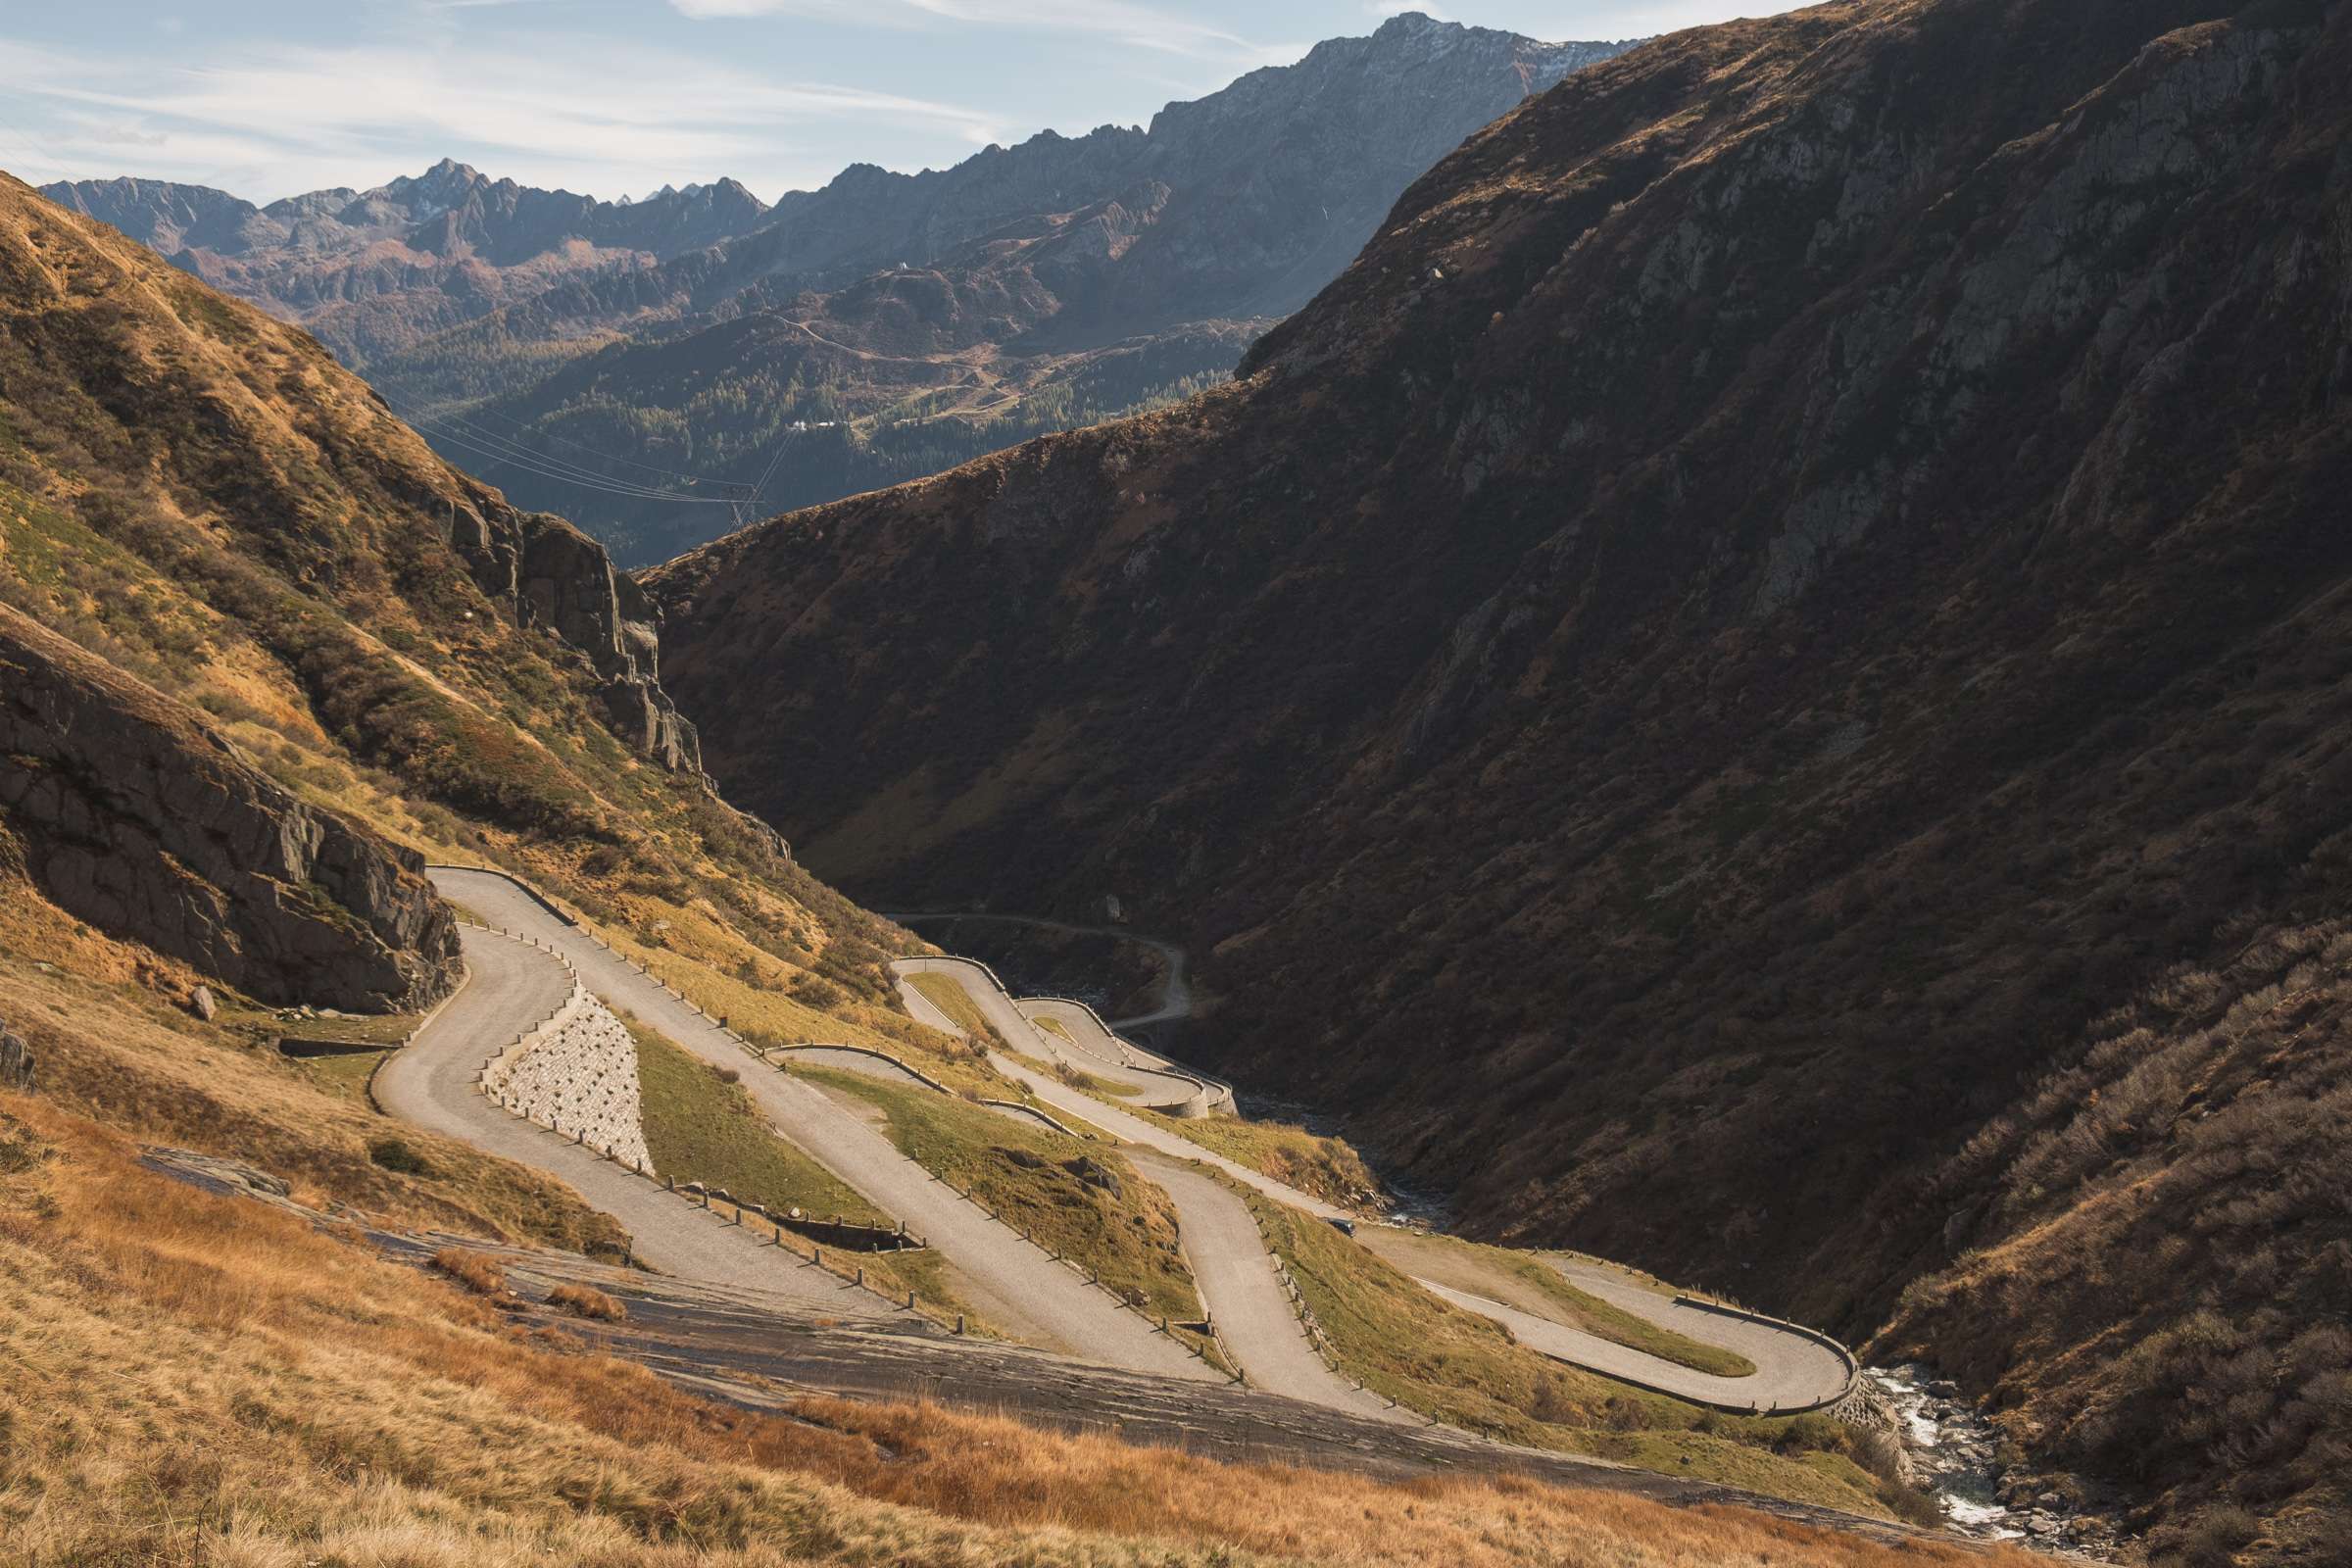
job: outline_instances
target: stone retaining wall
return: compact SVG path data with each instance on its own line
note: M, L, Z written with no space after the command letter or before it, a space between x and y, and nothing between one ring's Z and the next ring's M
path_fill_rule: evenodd
M495 1058L481 1076L484 1092L508 1109L585 1140L619 1160L653 1168L642 1128L642 1110L635 1042L619 1019L575 982L571 997L554 1016Z

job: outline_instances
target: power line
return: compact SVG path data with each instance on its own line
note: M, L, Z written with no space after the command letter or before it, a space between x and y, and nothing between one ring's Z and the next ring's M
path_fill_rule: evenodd
M713 504L710 498L688 497L612 478L517 445L459 418L429 415L414 406L391 405L416 426L429 430L439 438L526 472L588 488L639 499L670 501L682 504Z
M648 495L666 495L670 492L596 471L564 459L536 451L482 427L462 416L453 415L426 415L420 410L414 410L418 416L429 418L442 429L453 432L464 431L476 441L508 455L520 466L527 464L567 476Z
M669 492L622 486L602 481L600 477L579 472L566 473L468 440L422 415L413 414L406 416L411 422L439 440L526 472L582 488L631 499L658 501L675 505L726 506L733 504L722 498L684 497Z
M527 435L533 435L641 470L687 483L715 484L741 489L747 487L740 481L728 481L664 469L612 454L601 453L590 447L487 409L475 411L497 419Z

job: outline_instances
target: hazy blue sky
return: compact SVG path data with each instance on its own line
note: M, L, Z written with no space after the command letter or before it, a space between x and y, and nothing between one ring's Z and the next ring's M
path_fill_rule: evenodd
M609 197L731 173L768 200L785 188L815 186L855 160L905 170L950 165L991 141L1010 143L1046 127L1073 134L1104 122L1143 123L1166 101L1201 96L1251 68L1294 61L1318 38L1370 31L1389 13L1409 8L1550 39L1633 37L1733 16L1788 9L1778 0L1478 0L1415 6L1382 0L0 0L0 167L28 179L130 173L214 184L261 202L334 183L367 187L450 155L494 174Z

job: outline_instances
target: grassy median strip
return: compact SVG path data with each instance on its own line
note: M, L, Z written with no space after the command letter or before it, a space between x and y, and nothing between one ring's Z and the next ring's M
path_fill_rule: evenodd
M1112 1150L1019 1121L966 1101L911 1086L882 1082L836 1069L796 1066L796 1074L877 1106L884 1114L886 1133L904 1152L1052 1250L1099 1274L1102 1282L1152 1313L1176 1320L1199 1319L1201 1304L1180 1248L1175 1211L1165 1194Z
M1373 1226L1360 1229L1357 1240L1400 1270L1501 1302L1692 1370L1729 1378L1751 1376L1757 1370L1751 1360L1733 1350L1703 1343L1646 1320L1578 1287L1543 1261L1528 1254L1445 1235Z
M653 1032L631 1022L637 1048L643 1129L655 1169L682 1184L693 1180L778 1212L796 1207L812 1218L878 1226L896 1223L813 1158L773 1132L741 1083ZM942 1257L927 1250L861 1254L857 1259L879 1289L903 1294L909 1288L945 1312L970 1311L957 1299Z
M956 979L947 974L916 973L908 977L915 988L969 1036L972 1041L990 1046L1010 1049L1011 1045L982 1014L977 1005Z
M1738 1485L1779 1496L1877 1515L1892 1511L1899 1489L1856 1464L1847 1429L1825 1417L1758 1418L1725 1415L1587 1373L1524 1348L1502 1326L1445 1301L1333 1226L1253 1192L1244 1192L1273 1249L1289 1268L1342 1370L1381 1396L1438 1420L1532 1446L1594 1454L1669 1473Z
M1039 1061L1034 1064L1068 1086L1099 1099L1109 1101L1131 1100L1147 1092L1140 1086L1115 1082L1098 1076L1064 1061Z
M1120 1107L1261 1174L1331 1203L1368 1211L1381 1205L1379 1181L1355 1150L1343 1139L1322 1137L1297 1125L1247 1119L1233 1115L1181 1118L1135 1106Z

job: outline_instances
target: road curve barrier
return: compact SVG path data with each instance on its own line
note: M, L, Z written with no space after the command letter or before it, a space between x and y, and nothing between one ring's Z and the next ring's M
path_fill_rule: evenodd
M1166 1076L1195 1085L1203 1109L1188 1112L1180 1109L1176 1114L1238 1113L1235 1093L1230 1083L1196 1072L1159 1053L1147 1051L1119 1035L1092 1004L1080 999L1055 996L1037 996L1014 999L1007 996L1019 1012L1024 1004L1050 1003L1080 1008L1119 1049L1124 1059L1118 1064L1133 1070ZM1074 1044L1072 1048L1083 1053L1085 1048Z
M559 906L547 895L527 880L495 866L427 861L425 870L445 870L483 874L501 879L513 885L564 925L576 928L580 926L578 918Z
M960 1335L965 1325L960 1315L953 1316L919 1301L910 1291L903 1298L865 1280L862 1265L826 1258L823 1247L812 1243L805 1255L786 1239L790 1218L778 1218L757 1203L737 1202L722 1195L716 1201L733 1211L732 1225L745 1227L748 1216L759 1216L772 1232L771 1244L891 1303L897 1309L917 1315ZM716 1214L719 1210L707 1187L699 1203L690 1189L700 1184L679 1184L674 1176L661 1177L644 1162L623 1157L612 1150L589 1144L576 1131L569 1139L578 1148L678 1198L682 1202ZM584 991L575 967L561 953L536 939L464 919L464 924L547 952L571 976L575 995ZM543 1121L506 1102L483 1086L478 1074L472 1087L490 1103L510 1115L564 1138L564 1128ZM909 1249L926 1249L925 1240L908 1236L902 1221L894 1232L875 1231L874 1236L893 1236ZM500 1055L514 1049L515 1042L501 1049ZM459 866L444 869L472 870L479 868ZM544 1019L525 1038L545 1025ZM861 1234L874 1228L856 1227Z
M1673 1298L1674 1305L1747 1321L1799 1337L1832 1351L1838 1359L1845 1372L1844 1382L1836 1395L1807 1404L1776 1408L1773 1414L1796 1414L1824 1408L1838 1403L1850 1396L1860 1380L1861 1370L1859 1362L1846 1346L1830 1336L1801 1324L1705 1298L1678 1294Z
M1014 1014L1025 1022L1035 1043L1049 1058L1063 1059L1063 1053L1020 1007L1022 1000L1067 1003L1085 1009L1105 1034L1127 1051L1135 1048L1109 1030L1092 1006L1072 999L1051 998L1015 999L993 969L983 961L952 956L916 955L891 960L894 973L954 973L956 966L981 972ZM1159 1113L1188 1118L1210 1115L1221 1106L1229 1110L1233 1104L1230 1086L1215 1085L1180 1068L1142 1067L1130 1069L1171 1079L1192 1089L1181 1102L1145 1106Z

